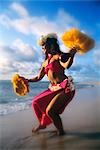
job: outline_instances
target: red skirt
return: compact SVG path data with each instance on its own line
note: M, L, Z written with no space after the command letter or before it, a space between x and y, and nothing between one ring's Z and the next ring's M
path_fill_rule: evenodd
M75 93L75 89L72 89L71 91L71 86L69 86L73 83L70 83L68 79L65 79L64 81L59 84L57 84L57 87L56 89L55 86L56 88L56 85L54 85L51 86L51 88L49 87L51 89L48 89L38 95L39 96L34 97L33 101L32 102L32 108L33 108L38 119L41 125L47 126L48 125L52 123L52 121L50 117L46 114L46 109L49 104L51 101L59 92L64 91L65 91L66 95L67 93L70 94L70 99L68 100L67 98L66 101L65 105L61 106L59 106L59 112L57 113L61 114L64 110L65 108L68 104L73 98ZM53 86L54 86L54 89L53 89ZM54 91L55 88L56 90L55 89Z

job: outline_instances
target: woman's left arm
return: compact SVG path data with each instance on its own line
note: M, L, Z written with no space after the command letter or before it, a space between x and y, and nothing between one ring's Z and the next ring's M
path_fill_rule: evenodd
M28 82L37 82L41 80L45 75L44 67L44 63L42 63L42 65L38 75L35 77L31 79L28 79Z
M60 59L60 64L65 68L69 69L73 63L73 60L76 53L77 52L75 48L73 48L70 50L70 54L69 57L66 62L62 62Z

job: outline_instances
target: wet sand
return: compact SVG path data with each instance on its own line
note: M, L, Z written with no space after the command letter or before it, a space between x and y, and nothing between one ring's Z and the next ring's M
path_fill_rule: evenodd
M61 116L66 134L63 136L58 136L55 128L53 124L49 126L44 130L42 130L36 134L31 134L31 129L38 124L38 122L35 115L31 109L29 110L21 111L10 115L4 116L0 116L0 150L18 150L16 149L25 150L49 150L53 149L58 150L76 150L80 149L85 150L99 150L100 148L100 85L95 85L95 84L86 87L82 89L78 89L74 98L66 108L62 115Z

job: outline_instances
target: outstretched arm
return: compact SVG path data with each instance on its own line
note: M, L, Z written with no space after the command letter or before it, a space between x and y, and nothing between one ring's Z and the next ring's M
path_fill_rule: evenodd
M73 62L74 57L76 53L76 49L74 48L73 47L70 51L69 55L66 61L63 62L61 59L60 64L65 68L69 69L71 66Z
M35 77L31 79L28 79L28 82L35 82L40 81L45 75L44 68L43 64L38 75Z

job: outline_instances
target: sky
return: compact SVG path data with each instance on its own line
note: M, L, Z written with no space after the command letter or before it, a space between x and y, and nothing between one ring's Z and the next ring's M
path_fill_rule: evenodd
M74 62L71 68L65 71L66 75L72 75L75 79L76 82L81 81L100 81L100 18L99 14L100 8L100 1L79 1L72 0L74 1L62 0L63 1L57 0L36 0L38 1L32 0L0 0L0 79L3 80L11 79L13 74L18 73L27 78L31 78L37 75L43 61L44 57L41 51L41 47L38 44L38 40L40 39L41 35L45 35L49 33L57 33L60 46L62 51L67 52L68 48L64 46L62 41L61 36L64 32L69 30L72 28L76 28L84 32L95 40L95 47L91 50L85 54L81 55L77 53L75 57ZM43 80L47 80L46 76Z

